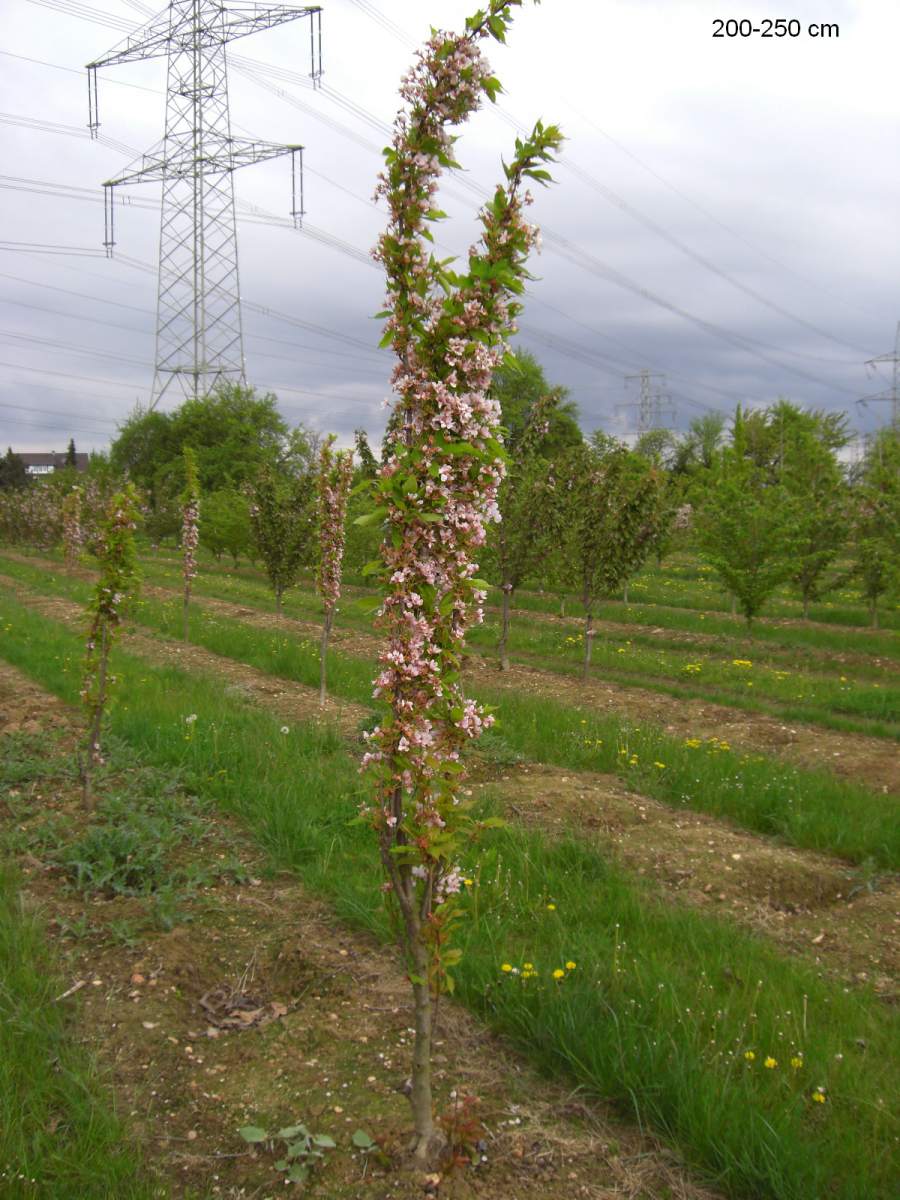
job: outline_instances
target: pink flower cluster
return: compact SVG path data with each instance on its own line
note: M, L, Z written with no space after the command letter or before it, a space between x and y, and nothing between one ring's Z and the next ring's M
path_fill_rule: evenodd
M182 515L182 541L183 563L183 577L186 585L197 576L197 550L199 539L199 500L195 497L190 497L183 506Z
M67 568L72 569L77 565L79 556L83 547L85 538L81 522L81 490L75 486L62 501L62 516L64 557Z
M345 528L348 498L352 482L353 466L353 451L333 452L334 439L332 435L323 442L320 453L318 484L318 518L320 549L317 579L318 590L324 601L326 612L333 612L340 597L342 565L345 541Z

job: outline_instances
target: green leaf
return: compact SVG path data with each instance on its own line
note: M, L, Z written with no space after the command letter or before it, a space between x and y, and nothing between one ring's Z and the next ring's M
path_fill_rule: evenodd
M249 1125L239 1129L239 1135L247 1142L253 1144L264 1142L268 1139L268 1134L266 1130L256 1126Z
M364 578L365 577L375 574L385 566L380 559L369 561L362 569L361 574Z
M361 527L368 526L383 520L389 513L388 507L380 507L355 519L354 524Z
M415 974L409 973L408 977L411 983L423 987L427 985L427 980L421 976Z
M315 1136L313 1140L315 1145L324 1148L336 1148L336 1142L328 1135L321 1134Z
M287 1178L290 1182L305 1183L309 1176L309 1168L304 1164L297 1163L293 1165L288 1173Z
M380 597L362 597L353 602L354 608L364 615L370 615L376 611L381 605L382 601Z
M359 1129L354 1132L351 1139L354 1146L364 1150L369 1150L375 1147L377 1144L366 1131Z
M274 1136L284 1140L289 1141L301 1134L305 1135L309 1132L303 1124L296 1124L284 1128L278 1131Z
M418 513L419 519L429 523L437 523L443 520L443 515L439 513L429 512Z
M290 1165L287 1159L279 1159L273 1164L275 1169L279 1171L287 1171Z

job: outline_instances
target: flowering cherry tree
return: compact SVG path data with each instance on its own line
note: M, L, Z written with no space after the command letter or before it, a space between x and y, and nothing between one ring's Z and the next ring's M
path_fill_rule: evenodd
M110 686L114 681L108 670L110 650L122 619L123 607L136 592L138 584L134 532L137 523L138 496L131 484L111 499L106 517L98 529L93 549L100 565L100 577L87 610L90 623L86 649L84 681L80 694L88 715L88 729L82 768L84 807L91 807L91 776L94 767L103 763L101 748L101 728Z
M192 448L185 446L183 453L185 476L185 487L182 494L182 545L184 590L183 595L183 635L185 643L189 641L189 612L192 582L197 574L197 551L199 539L200 499L200 491L196 455Z
M395 903L414 996L415 1022L411 1101L415 1126L414 1157L421 1164L432 1159L442 1143L433 1119L430 1065L433 1001L442 989L453 990L452 969L461 951L447 948L448 936L458 915L459 854L478 829L461 794L461 749L493 719L461 691L460 664L466 630L481 619L486 585L476 576L487 523L498 518L497 497L505 466L499 431L499 405L488 394L494 368L503 360L527 275L524 264L538 232L524 217L527 177L546 183L551 176L543 167L563 140L557 128L538 123L529 137L517 140L503 179L479 213L481 240L469 250L467 269L458 272L429 253L430 225L445 215L434 206L440 173L454 166L450 128L466 121L486 96L493 101L500 89L479 46L487 36L502 42L520 0L491 0L489 7L468 19L463 34L434 31L400 87L405 106L397 116L376 194L387 201L390 220L375 252L387 275L387 323L382 345L392 345L398 359L392 379L396 396L384 461L372 485L377 507L360 521L387 523L379 560L367 569L380 578L384 594L378 620L387 637L373 694L386 702L390 712L371 734L363 765L373 784L373 798L363 811L378 835L387 895Z
M64 496L61 504L63 543L65 565L68 570L72 570L77 566L79 557L84 543L84 532L81 521L82 495L80 488L75 487Z
M347 508L353 473L353 451L334 451L333 447L335 439L332 435L323 441L320 451L317 484L317 496L319 543L319 557L317 575L317 587L324 603L324 617L320 651L320 704L324 704L326 695L326 671L328 643L340 594Z

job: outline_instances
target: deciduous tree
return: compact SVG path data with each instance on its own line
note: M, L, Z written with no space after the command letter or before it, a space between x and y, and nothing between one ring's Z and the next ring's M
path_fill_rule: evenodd
M319 551L317 577L317 588L323 600L324 611L323 626L320 648L320 704L324 704L326 693L326 673L328 644L340 592L348 499L353 479L353 451L334 451L333 446L335 440L333 436L323 440L320 451L317 485L317 509L319 537Z
M598 600L616 595L647 558L666 519L670 517L666 499L666 483L663 472L625 446L602 435L595 435L590 445L586 444L569 454L560 469L559 492L562 512L560 546L556 562L560 580L580 594L585 613L583 676L588 678L592 648L594 608Z
M392 382L398 397L390 421L386 456L373 488L377 505L369 520L387 522L379 575L384 591L380 622L387 636L374 692L389 705L389 713L373 732L365 762L375 793L364 813L377 831L389 897L396 906L413 991L415 1032L411 1099L415 1128L414 1153L418 1163L429 1162L441 1140L433 1118L430 1067L433 999L442 988L452 988L452 967L461 952L446 945L458 913L459 855L473 829L472 816L460 791L461 749L491 718L462 693L459 670L465 630L481 617L485 586L476 576L487 522L495 518L503 465L498 403L487 394L519 306L514 297L524 289L525 261L537 232L524 218L526 179L549 180L543 164L561 143L558 129L538 123L530 136L517 139L504 178L480 212L481 236L462 272L429 254L430 224L444 216L434 205L440 172L454 165L450 128L464 122L486 96L494 99L501 86L491 74L479 44L488 35L502 41L519 0L492 0L458 35L434 31L400 89L406 106L397 117L378 191L389 207L389 223L376 252L387 273L387 325L383 340L398 356Z
M94 768L103 763L101 740L102 724L113 678L109 673L109 655L120 626L124 607L137 592L138 576L134 536L138 515L138 495L131 484L112 497L106 516L100 527L94 548L100 569L100 576L87 609L89 624L84 675L81 697L87 711L88 725L82 764L83 797L86 809L92 806L91 781Z
M312 565L315 551L315 476L311 473L290 477L277 473L272 467L264 467L249 489L251 528L254 542L275 595L276 613L281 614L283 593L296 583L303 568Z

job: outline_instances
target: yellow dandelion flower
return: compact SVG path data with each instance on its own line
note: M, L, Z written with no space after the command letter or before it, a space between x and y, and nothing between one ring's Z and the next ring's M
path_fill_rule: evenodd
M767 1069L774 1069L778 1066L777 1061L773 1056L767 1056L764 1062L764 1067Z
M563 969L557 968L552 973L554 979L558 980L563 978L565 976L565 972Z
M744 668L752 667L752 661L749 660L737 659L732 660L733 665Z
M659 761L655 761L653 765L659 769L665 769L666 764Z
M803 1062L802 1056L797 1055L792 1057L790 1061L790 1064L793 1069L797 1069L802 1068Z
M466 887L470 887L474 885L474 880L470 878L467 878L462 881Z
M825 1103L826 1097L824 1088L820 1087L817 1087L812 1094L812 1101L819 1103Z
M548 911L555 911L557 907L555 903L547 903L546 907Z
M523 965L523 970L528 971L533 971L533 963L529 962L525 962Z
M512 972L513 968L510 963L503 963L500 968L502 972L507 973Z
M574 961L569 960L565 964L566 970L571 971L576 969L577 965Z
M754 1051L750 1050L744 1052L744 1057L747 1062L753 1062L756 1056Z

